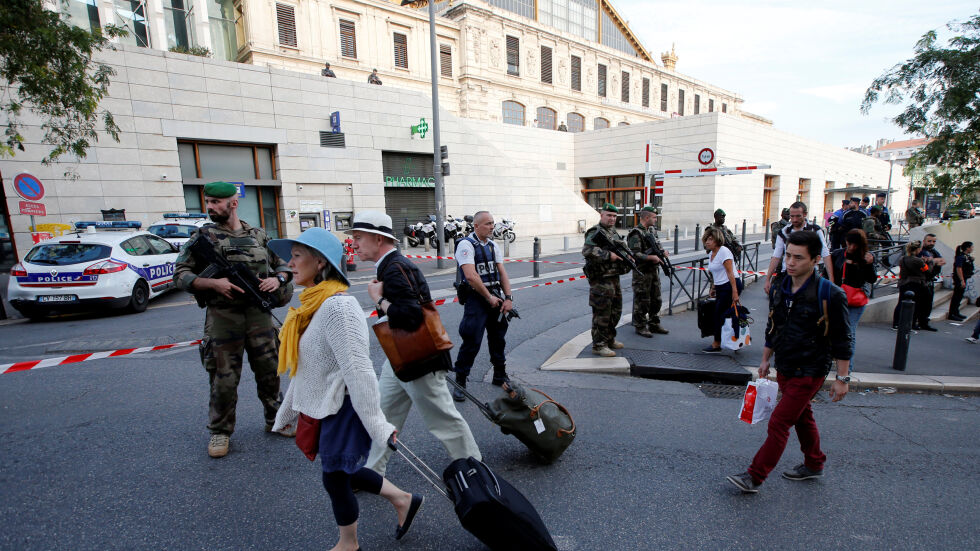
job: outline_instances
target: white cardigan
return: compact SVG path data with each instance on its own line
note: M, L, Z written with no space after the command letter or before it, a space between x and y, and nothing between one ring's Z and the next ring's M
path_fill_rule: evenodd
M295 422L300 412L314 418L321 419L338 412L345 398L345 391L349 393L354 409L373 441L384 444L395 429L385 418L380 408L380 398L376 375L370 358L367 325L364 314L355 298L348 295L335 295L325 300L300 338L297 373L292 379L277 414L273 430L278 431L288 424Z

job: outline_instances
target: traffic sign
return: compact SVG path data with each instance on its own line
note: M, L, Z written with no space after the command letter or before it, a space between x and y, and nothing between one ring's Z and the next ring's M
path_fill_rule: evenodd
M706 147L701 150L698 154L698 158L699 162L703 165L707 165L711 164L714 159L714 153L712 149Z
M20 201L19 204L20 214L36 216L46 216L46 212L45 205L41 203L30 202L26 201Z
M28 173L20 173L14 179L14 185L16 193L25 200L30 201L39 201L45 196L44 188L40 180L36 177Z

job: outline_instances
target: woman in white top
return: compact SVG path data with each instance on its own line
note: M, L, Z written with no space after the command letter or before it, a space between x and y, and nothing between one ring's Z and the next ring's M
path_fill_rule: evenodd
M712 353L721 351L721 332L726 314L738 300L743 287L741 279L736 278L733 253L724 245L724 236L719 228L708 226L701 239L709 256L708 270L711 276L712 287L710 293L716 299L715 306L714 332L712 345L703 349L704 352Z
M320 420L319 441L323 484L330 497L341 538L331 551L355 551L359 549L357 534L358 505L354 489L384 496L395 508L398 519L395 536L398 540L405 534L423 501L422 497L402 491L380 475L364 467L372 441L386 442L394 437L395 429L385 418L380 408L376 375L370 359L367 326L363 311L355 298L343 293L350 285L339 269L343 245L331 233L321 228L310 228L297 239L280 239L271 241L268 246L282 258L287 259L296 284L306 288L299 296L301 307L290 309L280 334L279 373L289 372L292 379L276 417L273 431L295 422L300 413Z

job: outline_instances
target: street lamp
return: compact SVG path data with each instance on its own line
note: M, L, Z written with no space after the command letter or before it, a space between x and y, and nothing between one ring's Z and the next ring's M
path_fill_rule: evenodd
M443 253L443 247L445 239L445 233L444 229L446 216L445 195L440 149L440 126L438 80L436 50L435 10L434 3L427 0L402 0L401 6L409 6L419 8L428 4L430 48L431 75L432 115L433 124L432 128L433 144L433 169L437 218L436 224L437 244L437 268L444 268Z

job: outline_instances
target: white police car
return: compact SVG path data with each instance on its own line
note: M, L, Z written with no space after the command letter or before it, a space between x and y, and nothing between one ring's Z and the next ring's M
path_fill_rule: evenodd
M76 231L37 244L11 269L8 287L8 300L21 314L33 319L54 313L92 309L125 307L135 312L144 312L150 299L172 288L177 249L165 240L140 229L140 222L77 222Z
M162 220L156 222L148 228L149 232L166 240L180 249L190 238L196 229L210 222L207 214L201 213L165 213Z

